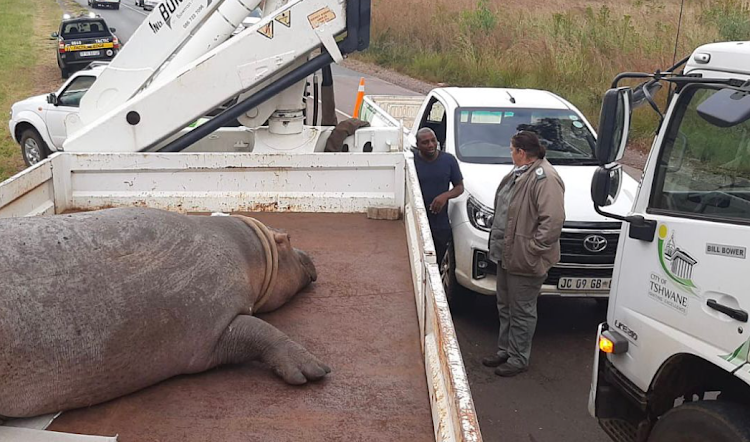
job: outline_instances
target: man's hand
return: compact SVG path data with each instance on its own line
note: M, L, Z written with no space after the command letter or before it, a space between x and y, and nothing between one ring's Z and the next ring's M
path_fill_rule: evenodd
M448 191L435 197L431 204L429 209L431 213L436 214L440 213L447 203L449 198Z

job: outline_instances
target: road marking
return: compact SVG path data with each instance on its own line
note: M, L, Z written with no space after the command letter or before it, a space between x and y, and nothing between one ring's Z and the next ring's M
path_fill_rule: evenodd
M145 16L148 16L149 14L147 12L133 8L133 7L121 3L121 6L136 12Z

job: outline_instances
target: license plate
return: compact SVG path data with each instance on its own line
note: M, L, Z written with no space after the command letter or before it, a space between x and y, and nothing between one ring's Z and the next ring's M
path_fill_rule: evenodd
M80 51L80 56L83 57L97 56L100 55L100 51L82 51L81 53Z
M560 277L557 288L560 290L572 290L595 291L606 291L610 290L611 284L611 278L589 278L567 277Z

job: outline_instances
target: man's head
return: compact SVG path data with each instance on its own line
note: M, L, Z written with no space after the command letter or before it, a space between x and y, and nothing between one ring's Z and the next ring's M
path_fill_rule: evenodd
M419 129L416 135L417 148L422 156L427 159L433 159L437 155L438 143L435 134L432 129L424 127L424 128Z
M520 131L511 138L511 155L514 165L521 166L532 163L538 159L544 158L546 154L546 149L540 142L538 137L534 132L528 131Z

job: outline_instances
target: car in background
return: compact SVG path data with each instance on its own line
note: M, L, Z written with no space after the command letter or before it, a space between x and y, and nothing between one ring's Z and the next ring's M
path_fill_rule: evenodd
M63 143L67 137L67 131L65 121L69 114L77 112L81 99L104 69L109 62L94 62L84 69L73 74L69 80L56 92L31 97L13 104L11 108L9 125L11 137L21 146L21 152L26 165L30 166L39 162L52 153L62 149Z
M68 78L72 72L88 65L94 61L111 61L120 49L120 43L114 32L115 28L109 28L103 18L92 13L86 13L75 17L65 14L59 28L58 32L52 33L51 37L58 39L57 61L63 79Z
M154 0L135 0L135 6L137 6L141 7L145 10L153 10L159 2L160 1Z
M93 8L104 7L113 8L119 11L120 4L120 0L88 0L88 5Z

